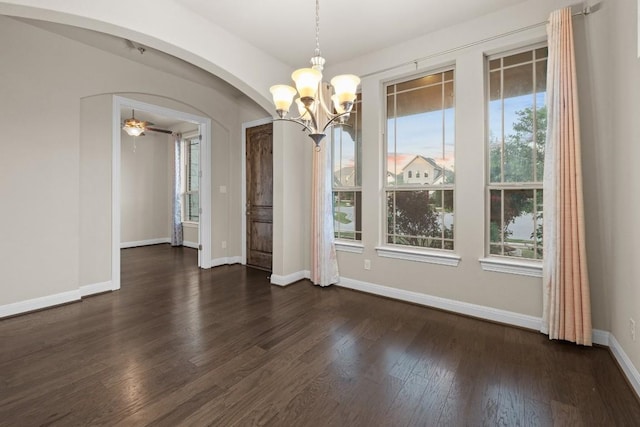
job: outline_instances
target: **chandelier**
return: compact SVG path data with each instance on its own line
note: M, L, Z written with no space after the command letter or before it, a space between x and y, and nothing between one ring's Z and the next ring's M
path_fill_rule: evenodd
M320 150L320 142L326 136L325 132L328 127L345 123L348 119L356 98L356 89L361 80L357 76L350 74L336 76L331 81L334 94L330 97L334 108L330 110L323 97L322 82L322 73L325 61L321 54L319 43L319 0L316 0L315 21L316 26L315 39L316 45L314 55L310 60L311 68L302 68L294 71L291 76L296 88L281 84L272 86L270 90L279 118L274 120L281 120L290 121L301 125L309 134L316 146L316 150ZM291 105L294 101L295 94L299 94L295 101L300 116L292 118L287 117ZM325 118L321 118L320 113L324 113Z

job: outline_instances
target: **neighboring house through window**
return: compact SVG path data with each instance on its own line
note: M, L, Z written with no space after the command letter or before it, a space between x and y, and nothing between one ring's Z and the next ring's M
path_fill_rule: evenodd
M358 94L352 111L345 125L334 127L332 135L333 206L334 220L334 230L335 238L342 239L360 241L362 231L361 226L362 210L361 183L362 179L361 172L362 135L361 112L361 95Z
M411 79L391 83L386 85L386 170L388 178L386 184L386 212L385 243L390 244L450 250L454 248L454 70L449 68L442 71Z
M493 255L533 259L542 259L542 219L544 148L546 136L546 108L545 103L546 87L547 47L540 46L526 50L488 57L488 132L489 168L487 202L489 211L488 226L488 254Z

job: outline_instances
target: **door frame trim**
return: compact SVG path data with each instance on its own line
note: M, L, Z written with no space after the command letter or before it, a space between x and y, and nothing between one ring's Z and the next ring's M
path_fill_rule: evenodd
M211 119L176 110L120 96L114 94L112 105L112 193L111 228L112 253L111 262L112 290L120 290L121 278L120 245L121 235L121 125L120 112L123 107L146 111L157 114L174 117L180 120L200 125L200 132L202 136L200 148L201 163L200 202L202 209L199 225L199 244L202 245L198 258L200 268L207 269L212 267L211 245L212 239L211 226L211 134Z
M241 165L241 215L242 219L241 230L241 263L246 266L247 258L246 247L247 243L246 232L246 224L247 220L246 215L246 187L247 183L246 164L246 135L247 129L271 123L273 123L273 117L266 117L264 118L242 123Z

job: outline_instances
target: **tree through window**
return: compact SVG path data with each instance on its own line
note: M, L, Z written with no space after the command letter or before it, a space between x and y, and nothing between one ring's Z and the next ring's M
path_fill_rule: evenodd
M488 113L489 131L488 138L489 160L488 194L489 216L489 254L534 259L542 259L542 187L547 116L545 104L546 86L547 47L540 47L505 56L489 58L488 87Z
M387 224L385 232L387 244L392 244L450 250L454 248L454 70L448 69L414 79L390 84L386 86L386 102L387 112L386 135L387 158L386 207Z

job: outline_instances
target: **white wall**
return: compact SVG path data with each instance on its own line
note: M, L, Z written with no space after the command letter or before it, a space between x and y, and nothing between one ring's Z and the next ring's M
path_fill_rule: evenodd
M82 286L110 281L111 255L111 127L112 93L177 110L212 118L212 215L214 219L212 230L212 258L241 255L221 248L221 241L240 240L240 205L232 206L215 189L240 180L240 169L231 166L230 159L240 157L240 117L256 119L266 116L266 112L252 103L231 98L212 89L93 48L0 15L0 54L2 58L0 96L0 127L5 130L0 137L0 195L20 206L19 210L0 209L0 221L9 224L0 245L0 269L1 273L0 306L77 290ZM13 125L25 119L38 123L27 132Z
M299 126L286 122L274 122L273 131L273 156L274 160L273 171L273 266L272 283L281 284L288 284L303 278L309 267L310 200L310 176L313 142L305 133L301 132Z
M483 55L546 39L544 24L552 10L571 5L575 2L543 0L526 2L505 10L340 64L330 64L327 76L349 71L365 76L362 83L363 103L363 237L364 251L363 255L343 252L339 254L341 276L361 282L383 285L388 288L471 303L537 317L542 315L541 279L482 271L477 260L484 256L484 128ZM634 161L640 157L638 121L640 114L640 61L637 56L637 2L632 0L598 2L599 10L588 16L573 17L579 85L587 247L593 327L611 332L635 367L635 385L640 387L640 333L634 342L629 334L629 318L640 318L640 267L637 262L640 227L636 226L640 211L640 175ZM456 66L456 253L462 257L458 268L379 258L374 248L379 244L384 217L380 204L383 178L381 174L384 120L382 84L387 80L407 76L450 64ZM505 37L491 38L530 26L537 27ZM363 259L372 259L372 271L363 270ZM466 44L470 47L454 52L438 54ZM406 62L392 71L376 72ZM416 65L411 60L427 57Z
M610 108L611 130L600 142L610 153L611 162L607 164L607 172L611 174L610 186L602 190L613 194L612 204L608 205L606 220L610 225L611 252L607 254L610 275L611 331L635 366L640 372L640 270L638 244L640 240L640 227L637 222L640 217L640 171L637 166L637 161L640 157L640 131L638 125L640 114L640 62L637 43L638 20L636 0L610 0L606 4L610 9L610 28L611 42L608 47L611 52L611 61L602 61L607 73L603 77L610 81L613 97L604 108ZM629 329L629 318L636 320L636 340L632 341ZM640 375L635 381L640 385Z
M75 195L79 208L79 234L77 242L79 249L79 269L77 286L108 282L111 280L110 272L111 266L111 246L102 243L111 241L112 232L111 213L111 185L112 127L108 120L112 114L112 97L108 95L99 95L80 98L80 115L76 118L72 111L65 111L75 126L80 126L80 138L74 142L80 153L80 163L79 174L73 178L80 183L80 191ZM62 263L48 273L54 276L71 267ZM38 287L41 296L52 295L46 286ZM36 98L27 98L25 103L17 108L27 108ZM42 115L57 115L56 110L43 110ZM61 100L69 97L69 93L63 93L58 95ZM65 167L58 162L54 162L57 171ZM29 34L29 28L23 28L22 36ZM32 282L26 281L25 287L35 287ZM56 245L49 245L49 250L57 250ZM61 121L63 112L56 118ZM48 247L46 243L41 243L41 247ZM19 73L20 65L14 72ZM67 191L63 187L57 191ZM72 284L66 285L72 290ZM16 85L20 80L16 78Z
M330 76L348 70L365 76L362 81L363 150L363 254L340 252L339 257L341 276L366 283L504 310L523 315L540 317L542 304L541 278L483 271L478 259L485 257L485 152L485 94L484 55L544 41L546 37L544 25L534 26L547 20L550 11L561 6L555 1L530 1L520 5L377 52L344 64L337 64L326 74ZM455 66L456 120L455 254L461 257L459 265L455 267L379 257L375 248L380 245L384 221L384 191L382 186L385 177L382 171L384 146L382 134L384 130L384 83L390 80L425 73L443 66ZM493 40L485 40L520 28L535 26L529 30ZM411 63L389 71L377 72L395 65L430 56L417 64ZM607 326L599 307L595 312L595 322L598 327ZM465 49L443 54L451 49L468 44L475 44ZM364 259L371 259L371 271L363 270Z
M171 193L173 168L169 157L173 158L173 137L160 133L146 132L145 136L137 137L130 136L121 131L121 243L136 242L161 239L169 237L171 213Z

